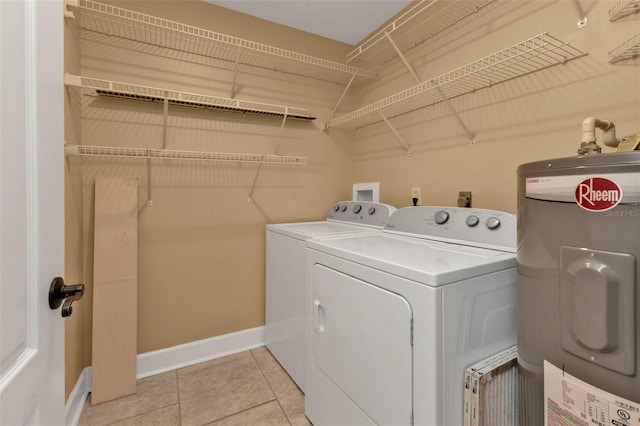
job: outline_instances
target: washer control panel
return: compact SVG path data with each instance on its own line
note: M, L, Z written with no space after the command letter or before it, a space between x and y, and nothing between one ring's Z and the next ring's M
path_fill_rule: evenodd
M392 206L380 203L361 201L343 201L334 205L327 216L327 220L368 225L382 228L396 208Z
M418 237L436 239L468 245L474 245L486 247L492 247L515 252L517 235L516 216L512 214L495 210L445 207L420 206L402 208L398 210L390 217L385 226L385 231L413 234Z

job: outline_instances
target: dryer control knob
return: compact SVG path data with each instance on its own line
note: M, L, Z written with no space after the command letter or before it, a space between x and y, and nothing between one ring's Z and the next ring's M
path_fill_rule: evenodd
M479 219L478 217L474 215L471 215L467 217L465 223L470 227L474 227L479 223Z
M486 222L486 224L487 228L492 230L497 229L500 225L500 220L494 217L489 217Z
M345 212L347 208L347 206L346 205L342 205L340 208L341 213L342 212Z
M375 207L370 207L368 210L368 214L371 215L373 215L376 211Z
M338 212L340 210L340 206L339 205L335 205L333 209L334 212Z
M438 224L443 224L447 222L449 218L449 213L443 210L436 212L435 217L435 222Z
M356 204L353 208L353 213L357 214L362 210L362 206L360 204Z

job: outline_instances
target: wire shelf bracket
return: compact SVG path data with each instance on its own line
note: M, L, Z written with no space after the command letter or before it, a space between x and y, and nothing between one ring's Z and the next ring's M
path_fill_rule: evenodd
M447 96L439 86L437 89L444 102L466 134L469 139L471 144L475 144L475 135L472 134ZM389 34L386 32L386 36L406 67L419 85L422 81L414 69L405 57ZM381 115L389 127L397 134L397 133L388 120L382 115Z
M640 0L619 0L609 11L610 21L613 22L623 18L630 15L640 13Z
M378 110L377 112L397 138L401 141L404 146L406 150L407 156L411 156L412 152L411 147L395 128L389 121L381 110Z
M579 16L579 20L577 22L577 28L581 28L585 27L588 23L588 18L582 7L581 3L580 5L580 0L573 0L574 4Z
M78 0L65 0L64 3L64 18L73 20L77 19L74 12L79 6Z
M336 112L338 108L342 102L347 92L351 86L357 74L353 74L351 78L347 84L335 106L332 112L332 117Z
M232 85L230 98L234 99L236 94L237 81L238 71L240 60L240 48L236 46L236 57L234 63L234 69Z
M147 158L146 160L147 182L147 206L151 207L153 204L151 179L151 158Z
M375 112L382 110L388 120L414 110L427 107L445 101L444 97L451 99L554 66L587 55L581 51L547 33L543 33L444 74L350 112L331 119L323 125L326 129L337 128L355 129L373 124L381 121L381 116ZM475 136L468 132L471 140Z
M632 37L624 42L613 50L609 52L609 63L616 64L630 61L636 59L640 56L640 33L637 33Z

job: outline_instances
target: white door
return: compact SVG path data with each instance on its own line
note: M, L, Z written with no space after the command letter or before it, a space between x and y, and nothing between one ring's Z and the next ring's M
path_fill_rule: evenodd
M48 290L53 277L63 275L64 264L63 89L63 6L61 0L0 0L0 425L64 425L64 324L60 310L52 311L48 305Z
M412 390L413 356L411 337L412 312L409 303L401 296L353 277L317 264L313 266L311 287L312 301L311 360L340 390L378 425L408 425L412 424L413 400Z

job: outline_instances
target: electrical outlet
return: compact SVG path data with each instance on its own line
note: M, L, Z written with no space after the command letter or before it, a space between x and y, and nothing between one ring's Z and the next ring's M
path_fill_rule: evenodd
M417 198L417 203L414 204L417 205L421 205L422 198L421 195L421 187L412 187L411 190L411 194L412 202L414 198Z

